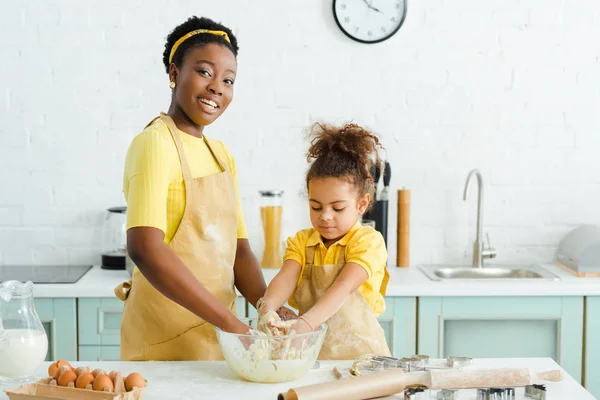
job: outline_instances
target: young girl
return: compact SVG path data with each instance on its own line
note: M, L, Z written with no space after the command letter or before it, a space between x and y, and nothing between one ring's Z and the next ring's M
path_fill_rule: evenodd
M374 180L370 173L371 156L380 164L377 148L382 146L375 135L355 124L347 124L340 128L316 123L311 132L311 145L306 159L312 162L306 177L312 228L300 231L293 238L289 238L282 268L267 288L264 297L258 301L259 327L277 335L277 329L293 330L297 333L309 332L322 323L327 322L328 330L319 359L354 359L365 353L390 355L383 331L376 318L385 310L384 296L389 276L386 267L387 253L382 235L371 227L361 225L359 218L369 207ZM289 304L298 309L300 317L296 320L282 322L275 311L289 299Z

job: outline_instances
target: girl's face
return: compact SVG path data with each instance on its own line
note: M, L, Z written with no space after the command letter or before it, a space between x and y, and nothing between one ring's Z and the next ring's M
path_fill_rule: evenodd
M359 216L365 212L370 201L370 195L367 193L358 197L356 190L352 184L337 178L314 178L309 181L308 190L311 222L313 226L321 235L326 241L333 242L341 238L356 224Z
M236 59L231 50L219 44L211 43L187 51L180 69L171 64L170 69L170 79L176 83L174 94L174 100L177 105L194 124L201 126L206 126L213 122L226 110L233 98L233 90L237 65Z

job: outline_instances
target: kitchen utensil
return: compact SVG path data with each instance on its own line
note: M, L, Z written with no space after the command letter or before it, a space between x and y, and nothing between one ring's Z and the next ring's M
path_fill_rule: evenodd
M545 400L546 398L546 389L545 385L534 384L532 385L527 385L525 388L525 397L530 398L536 400Z
M290 389L287 393L280 393L278 400L360 400L387 396L401 392L407 387L421 386L436 390L449 389L511 387L520 387L528 385L540 380L556 382L562 380L562 374L560 370L547 371L539 373L533 372L527 368L503 368L499 369L462 369L434 370L406 373L399 369L392 369L377 373Z
M410 266L410 213L411 191L407 189L398 190L398 210L397 233L397 259L396 264L400 267L406 267Z
M396 358L392 357L366 354L356 359L349 370L351 375L358 376L364 373L372 373L394 368L400 368L405 372L421 371L438 369L461 368L465 366L472 365L472 359L467 357L448 357L444 365L430 365L429 360L429 356L425 355L414 355L410 357Z
M291 381L299 378L304 375L313 367L321 349L327 328L326 324L322 324L313 332L282 336L268 336L264 334L237 334L226 332L215 326L216 335L225 359L232 370L242 379L255 382L269 383ZM257 326L258 318L249 318L241 320L255 330Z
M477 400L515 400L515 388L478 388L477 391Z
M25 283L12 280L0 283L0 384L25 382L35 380L34 373L36 369L45 359L48 347L48 341L46 333L35 309L33 295L33 284L30 280Z
M126 235L126 215L127 207L112 207L107 210L103 224L102 261L102 269L125 269L126 246L127 242Z
M579 277L600 277L600 227L593 225L583 225L569 232L561 241L556 253L557 265Z
M260 211L263 230L264 247L261 265L264 268L280 268L282 264L282 253L281 238L282 220L283 206L282 202L283 191L277 190L259 191L261 198Z
M389 162L385 162L383 175L384 183L384 187L380 192L378 189L378 183L381 176L381 165L376 165L374 169L375 194L372 200L372 208L363 215L364 219L375 221L375 229L381 233L387 246L388 206L390 174L391 174Z
M447 365L452 368L460 368L473 365L473 359L469 357L457 357L451 356L447 358Z

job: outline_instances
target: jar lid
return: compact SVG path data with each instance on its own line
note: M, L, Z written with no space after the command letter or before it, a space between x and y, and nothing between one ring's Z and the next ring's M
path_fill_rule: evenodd
M259 191L259 192L262 196L269 197L278 197L283 195L284 191L282 190L267 190L265 191Z
M127 207L110 207L112 208L108 208L109 213L110 212L117 213L122 213L122 214L126 213L127 209Z

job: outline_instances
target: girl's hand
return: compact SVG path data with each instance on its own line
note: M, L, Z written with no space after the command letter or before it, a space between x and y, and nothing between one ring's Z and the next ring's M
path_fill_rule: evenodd
M283 335L287 335L308 333L314 331L305 320L301 318L298 318L293 320L287 321L283 321L274 325L278 329L282 332Z
M271 310L266 310L262 309L259 311L259 315L257 323L257 330L265 333L269 333L272 335L277 335L277 330L274 328L281 320L279 316L275 311Z

